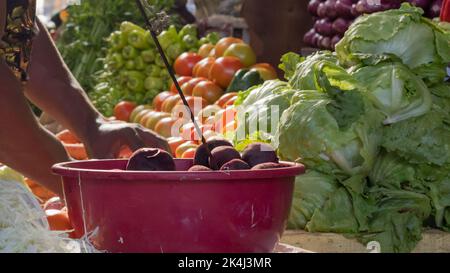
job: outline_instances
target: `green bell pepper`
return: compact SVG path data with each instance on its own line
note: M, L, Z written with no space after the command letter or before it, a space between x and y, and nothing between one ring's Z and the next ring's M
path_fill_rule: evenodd
M141 52L141 56L144 61L148 63L153 63L155 60L155 51L151 49L148 49Z
M163 87L164 87L164 83L161 78L155 77L148 77L145 79L145 83L144 83L146 91L147 90L158 90L162 91Z
M140 49L146 49L150 47L147 36L150 35L149 32L147 32L143 30L139 31L140 30L132 30L128 35L128 43L135 48Z
M125 46L122 51L122 54L125 59L132 59L136 58L139 54L137 50L133 47L129 45L127 46Z
M197 27L195 25L190 24L183 26L183 27L179 32L179 37L183 37L187 35L188 35L192 36L197 37L198 35Z
M206 37L202 37L202 38L198 40L198 47L201 47L202 45L210 43L209 39Z
M109 40L113 50L116 51L123 49L123 47L127 46L128 45L128 41L126 35L125 35L120 31L116 31L112 33Z
M165 50L171 45L179 42L179 40L180 40L177 32L175 26L171 25L168 29L162 32L158 35L158 40L160 43L163 49Z
M142 57L138 56L138 57L134 59L135 69L140 70L144 70L146 66L148 66L144 61Z
M145 76L142 72L136 71L128 71L127 74L127 87L131 90L135 92L143 92L145 89L144 80L145 82Z
M245 68L238 71L237 71L227 90L227 92L233 92L244 91L248 89L253 86L258 85L263 83L264 81L258 72L254 70L246 69Z
M121 23L120 27L120 31L125 34L127 35L133 31L133 30L144 31L144 29L140 27L139 26L127 21L125 21Z
M107 61L108 67L112 68L114 70L118 70L124 66L125 64L124 60L121 54L117 53L115 53L107 57Z
M170 59L175 59L185 51L185 50L182 44L178 43L176 43L169 46L166 51L167 55Z
M210 33L205 37L208 39L210 43L214 45L217 44L217 43L220 39L220 35L216 32L212 32Z
M125 68L128 70L134 70L136 66L135 61L133 60L127 60L125 64Z
M198 38L196 36L186 35L182 38L184 44L186 48L191 49L197 47L198 43Z

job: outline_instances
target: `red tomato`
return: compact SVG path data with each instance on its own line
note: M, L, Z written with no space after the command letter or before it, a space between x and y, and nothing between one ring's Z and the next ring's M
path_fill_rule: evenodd
M193 69L193 73L194 77L201 77L208 78L209 76L209 72L211 68L215 61L215 58L211 57L209 57L202 60L195 65Z
M115 106L114 111L114 116L119 120L125 121L128 122L131 114L136 106L136 104L132 102L126 101L121 101Z
M235 57L221 57L215 61L211 68L209 75L209 79L220 86L225 89L228 87L237 71L243 68L243 65L239 59Z
M225 127L231 122L234 121L237 114L236 109L230 106L225 109L217 114L215 118L214 129L216 132L221 133L223 132Z
M177 82L179 83L180 87L185 83L192 79L192 77L190 76L182 76L177 78ZM172 82L170 89L170 92L176 94L178 94L178 92L174 83Z
M171 96L171 93L167 91L166 91L159 93L153 100L153 109L156 111L161 111L161 108L164 101L166 99L170 96Z
M191 141L186 141L186 142L182 144L177 148L175 152L176 156L176 158L181 158L184 153L185 152L189 149L191 148L195 148L195 150L198 146L195 142Z
M262 68L267 69L270 73L270 74L276 78L277 76L277 72L275 68L271 65L268 63L258 63L250 67L253 68Z
M253 50L248 44L242 43L236 43L231 45L230 45L228 49L224 52L224 56L231 56L239 58L245 67L248 67L255 64L256 62L256 55Z
M201 97L207 101L207 103L212 104L218 100L223 94L224 91L223 91L221 87L210 81L203 81L199 83L198 83L193 90L192 96L193 95L194 96Z
M185 96L191 96L193 91L193 90L197 84L203 81L207 80L207 78L199 77L195 78L193 78L190 80L186 82L182 85L181 86L182 91Z
M237 96L238 93L236 92L225 93L219 100L217 100L215 104L221 107L222 108L226 108L225 104L232 98Z
M201 46L198 51L198 54L204 58L208 57L215 46L213 44L209 43L208 43Z
M172 117L167 117L162 119L156 124L155 128L155 132L162 136L167 138L172 136L172 128L177 120L178 119L176 119Z
M182 155L181 158L186 159L193 159L195 155L197 148L191 148L187 149Z
M201 141L201 136L199 136L196 129L192 127L190 135L190 140L195 141ZM199 126L200 130L202 134L203 136L205 132L213 130L212 129L212 125L206 124ZM206 137L205 138L206 140Z
M202 57L196 53L188 52L184 52L186 53L181 54L176 60L174 64L174 69L177 75L184 76L192 76L192 71L196 63L197 63L202 60Z
M243 40L239 39L240 38L229 37L225 37L221 39L220 39L216 45L215 44L214 53L216 58L222 57L224 53L232 44L239 43L243 43Z
M256 68L252 68L251 71L257 71L260 75L262 79L266 81L269 80L277 79L278 77L276 73L275 71L275 73L271 70L267 68L261 67L254 67Z
M173 108L181 99L182 98L178 95L173 95L167 98L166 98L162 104L161 110L164 112L171 113L171 112Z
M168 144L171 149L172 155L175 156L175 152L178 147L182 144L186 142L182 137L171 137L167 139Z
M208 103L205 99L198 97L188 96L187 95L186 100L190 108L194 115L195 116L197 116L200 111L209 104ZM172 109L172 115L178 118L186 119L190 120L190 114L188 110L186 108L182 100L178 101L176 106Z

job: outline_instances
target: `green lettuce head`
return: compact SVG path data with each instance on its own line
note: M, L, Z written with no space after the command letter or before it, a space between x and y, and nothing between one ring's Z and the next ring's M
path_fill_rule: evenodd
M445 115L434 105L432 110L426 114L422 116L402 121L386 127L383 131L383 141L382 145L387 151L396 153L403 158L414 164L434 164L439 166L443 166L450 163L450 126L445 123Z
M362 92L352 89L351 77L345 71L328 62L324 62L317 66L315 79L318 91L299 91L293 96L292 104L282 115L275 138L275 145L279 150L281 157L286 160L304 163L307 167L328 174L334 174L345 178L352 175L361 174L367 175L371 168L377 155L381 139L381 127L383 115L370 104Z
M353 65L359 63L363 57L369 54L381 55L382 54L392 54L399 58L418 75L424 78L427 83L432 83L443 82L444 76L445 68L450 61L450 33L431 20L422 16L424 10L407 4L402 4L401 9L389 10L359 17L350 27L345 34L343 38L336 46L336 52L340 60L348 65ZM430 74L425 71L435 71Z
M366 92L368 97L375 106L378 109L386 115L385 124L389 124L401 121L410 118L420 116L426 113L430 110L432 104L432 100L430 92L424 82L420 78L410 71L409 67L397 62L383 62L376 65L362 67L353 72L353 75Z
M271 141L276 129L278 126L279 118L284 111L289 107L292 96L297 92L290 87L288 83L277 80L270 80L259 86L252 88L245 92L241 92L237 103L237 119L238 127L236 131L236 139L237 143L243 140L247 140L253 136L257 136L263 140Z
M313 90L316 88L315 79L315 67L319 62L327 61L334 64L338 64L338 60L335 54L329 51L319 51L315 53L305 58L307 59L299 58L294 58L291 53L286 54L282 59L282 67L289 68L291 69L285 71L287 75L291 76L288 78L289 82L294 89L303 90ZM298 62L295 66L294 64L296 60ZM293 67L295 71L291 71Z

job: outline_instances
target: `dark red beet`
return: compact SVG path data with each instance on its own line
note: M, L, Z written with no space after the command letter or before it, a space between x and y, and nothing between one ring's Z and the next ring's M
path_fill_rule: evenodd
M252 168L252 170L256 170L273 169L281 168L288 167L292 166L287 164L281 163L265 162L267 163L262 163L257 165Z
M250 166L244 161L240 159L234 159L226 163L222 166L220 170L224 171L231 170L246 170L250 169Z
M201 165L195 165L193 166L187 171L192 172L198 172L207 171L211 171L213 170L205 166Z
M194 158L194 165L202 165L208 167L209 167L209 161L207 149L205 144L201 144L197 149ZM222 146L227 146L232 147L232 144L228 141L224 139L214 139L206 142L209 148L209 152L216 148Z
M209 159L210 167L215 170L220 170L221 167L226 163L234 159L241 159L239 152L232 147L226 146L215 147L211 152L211 158Z
M246 162L252 167L253 167L259 164L269 162L277 163L280 161L279 160L275 151L269 144L263 143L255 143L248 145L244 150L242 154L242 159Z
M139 171L175 171L176 167L173 158L170 154L163 150L155 148L143 148L134 152L128 161L127 165L126 170Z

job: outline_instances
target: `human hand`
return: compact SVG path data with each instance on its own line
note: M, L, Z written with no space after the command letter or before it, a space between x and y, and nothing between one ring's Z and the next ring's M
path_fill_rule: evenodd
M169 146L166 140L157 134L141 126L142 125L128 123L117 121L105 121L100 122L97 128L90 133L85 142L86 149L90 158L102 159L111 158L117 158L122 147L127 146L133 151L145 147L150 147L163 149L170 152Z

